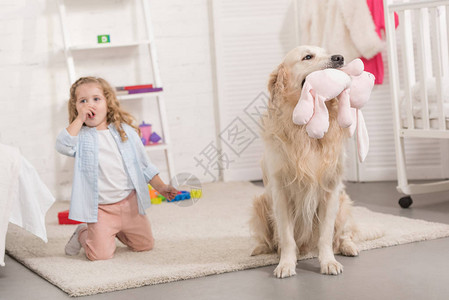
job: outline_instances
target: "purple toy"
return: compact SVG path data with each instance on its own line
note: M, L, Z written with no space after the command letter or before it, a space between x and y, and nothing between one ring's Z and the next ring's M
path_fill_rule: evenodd
M161 139L161 138L157 133L153 132L149 138L149 140L153 143L158 143Z

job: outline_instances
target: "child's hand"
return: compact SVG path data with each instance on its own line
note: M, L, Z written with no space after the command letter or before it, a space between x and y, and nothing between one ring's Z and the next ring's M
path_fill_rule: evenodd
M84 104L86 105L81 105L83 106L79 108L78 117L83 123L85 122L87 118L92 117L95 115L95 108L93 105L89 104Z
M161 195L170 200L173 200L176 196L178 192L178 190L172 186L170 185L165 184L159 176L160 175L155 175L149 183L150 183L153 188L161 194Z
M95 113L95 108L93 105L87 104L83 104L77 109L78 113L78 115L74 121L66 128L68 132L71 136L77 136L79 132L83 125L89 117L94 117Z
M176 196L178 194L178 190L172 186L168 185L165 185L164 187L157 191L160 193L160 194L169 200L173 200Z

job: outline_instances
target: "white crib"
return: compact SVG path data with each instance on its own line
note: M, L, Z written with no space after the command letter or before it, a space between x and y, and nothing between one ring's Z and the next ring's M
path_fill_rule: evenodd
M422 184L409 184L406 171L406 159L404 149L404 138L426 138L449 139L449 55L448 51L449 29L449 0L405 1L384 0L385 21L388 52L388 62L393 110L394 134L398 183L397 190L407 195L399 200L400 207L407 208L413 203L410 195L449 190L449 180L444 180ZM395 30L394 11L399 15L399 25Z

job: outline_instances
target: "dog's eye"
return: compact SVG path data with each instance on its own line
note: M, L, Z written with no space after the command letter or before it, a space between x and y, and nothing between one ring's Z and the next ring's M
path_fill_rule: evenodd
M305 56L305 58L304 56L302 60L309 60L313 58L313 55L309 55L311 54Z

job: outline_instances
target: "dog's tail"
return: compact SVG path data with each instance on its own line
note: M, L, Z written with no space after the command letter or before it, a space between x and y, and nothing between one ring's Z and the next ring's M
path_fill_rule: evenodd
M383 237L385 234L385 230L382 228L378 227L364 226L360 224L357 224L357 228L354 233L353 238L354 241L359 242L373 240Z
M254 198L252 212L250 222L250 228L257 243L256 247L254 249L250 255L257 255L262 254L271 253L276 251L276 244L274 240L274 231L272 217L272 204L267 197L266 194L263 194Z
M377 227L370 226L365 224L361 224L355 221L352 215L353 203L350 199L348 195L343 191L340 196L340 210L338 215L336 224L344 224L343 228L338 227L335 229L339 229L344 232L349 233L353 242L359 242L373 240L377 239L385 235L384 229Z

